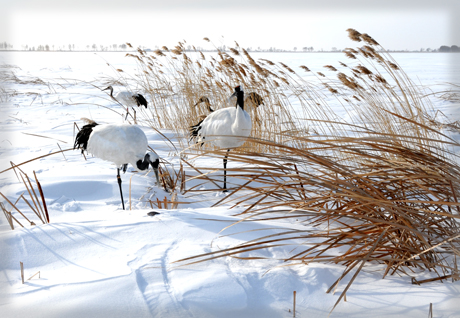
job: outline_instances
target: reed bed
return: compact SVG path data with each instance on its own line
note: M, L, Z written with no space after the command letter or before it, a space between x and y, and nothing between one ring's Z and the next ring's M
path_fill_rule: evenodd
M114 68L118 75L112 82L123 83L126 88L136 87L146 93L151 101L151 107L147 110L141 110L137 117L138 122L156 129L169 129L176 132L181 148L189 147L188 128L199 120L199 116L208 115L205 105L194 106L202 95L209 97L213 108L227 107L226 99L237 85L242 85L246 93L256 92L262 96L265 104L257 107L248 102L246 108L253 119L252 137L282 143L291 135L356 136L355 125L367 129L364 134L385 132L394 136L411 134L419 137L423 146L431 147L439 137L438 131L432 127L433 107L423 88L413 83L386 50L368 35L349 28L349 36L352 40L364 43L363 46L343 50L348 63L339 62L338 66L326 65L319 71L314 71L302 64L297 71L284 63L261 58L257 60L236 42L234 48L224 51L218 49L215 55L206 55L195 49L191 52L185 50L185 42L180 42L172 49L165 47L150 53L137 48L137 53L127 53L128 57L135 59L139 74L130 75L122 70ZM273 152L269 146L249 141L244 146L260 152ZM330 107L331 99L342 106L347 118L343 118Z
M229 153L229 162L238 162L240 167L228 169L228 180L238 181L229 188L229 194L215 204L245 207L244 211L238 214L241 220L231 225L236 227L241 222L261 221L272 222L283 220L284 227L277 233L259 237L253 240L226 248L180 260L176 264L190 264L228 256L244 259L262 258L257 251L281 246L291 251L291 256L282 260L285 266L324 263L340 264L345 267L343 275L329 288L328 292L335 290L342 279L353 272L337 303L343 298L356 277L364 266L380 266L383 278L389 275L412 275L426 270L443 279L459 279L455 255L460 257L460 206L459 199L460 166L433 151L417 149L422 141L417 138L407 138L405 144L413 144L413 148L396 143L385 134L360 138L325 136L320 138L296 137L296 147L262 140L251 140L277 149L276 153L261 153L243 149L239 152ZM207 154L222 157L226 154L220 149ZM344 154L339 160L330 154L339 152ZM209 168L197 167L200 171L207 172ZM211 177L207 175L200 178L204 181Z
M9 70L13 66L2 64L4 65L0 65L0 79L3 83L0 87L0 103L8 102L12 96L16 95L16 91L10 88L6 83L7 83L18 78L14 75L14 70Z

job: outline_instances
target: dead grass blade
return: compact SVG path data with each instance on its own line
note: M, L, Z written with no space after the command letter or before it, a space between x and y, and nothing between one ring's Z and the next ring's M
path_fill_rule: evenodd
M33 203L35 207L35 209L31 208L33 212L37 215L44 225L45 223L44 217L42 217L43 213L43 211L40 204L37 196L29 178L23 171L18 168L22 174L21 173L21 178L26 188ZM30 206L29 202L24 198L25 202ZM25 176L28 182L27 184L23 176ZM32 189L32 194L31 192ZM32 195L33 192L33 197Z
M344 297L345 297L347 291L350 287L355 279L358 275L361 270L368 260L369 258L377 247L380 241L381 241L388 229L387 227L380 235L373 245L372 247L364 258L362 259L361 264L347 285L337 301L333 307L330 313L332 313L332 312L340 302L340 300Z
M2 202L0 202L0 207L4 213L5 217L7 220L9 224L11 229L14 230L14 225L12 221L13 221L12 215L11 214L4 206Z
M22 132L22 134L38 137L50 139L56 140L63 143L67 143L68 142L64 141L54 138L41 135L34 134Z
M50 220L48 212L45 198L43 192L40 182L39 182L37 177L35 171L33 172L35 177L35 178L38 189L42 200L44 211L45 216L46 218L46 222L49 223L50 223Z

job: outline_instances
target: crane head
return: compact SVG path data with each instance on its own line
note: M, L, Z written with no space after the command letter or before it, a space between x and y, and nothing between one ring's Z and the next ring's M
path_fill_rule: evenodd
M112 93L113 95L113 88L110 84L108 87L102 90L102 91L109 90L110 90L110 96L114 97L113 96Z
M209 100L206 96L201 96L197 103L193 106L195 107L199 104L201 103L205 103L206 106L209 112L212 112L215 111L211 108L211 104Z
M239 105L240 107L244 109L244 92L243 88L239 85L234 88L235 92L228 98L228 102L229 102L233 103L234 98L236 98L236 104L235 106Z
M199 104L201 103L205 103L208 107L210 104L210 103L209 99L205 96L201 96L197 102L194 106L195 107Z

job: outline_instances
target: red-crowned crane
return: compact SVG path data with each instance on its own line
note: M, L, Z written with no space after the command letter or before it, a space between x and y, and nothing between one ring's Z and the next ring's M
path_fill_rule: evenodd
M146 109L148 105L147 101L144 97L144 96L138 93L134 93L127 91L122 91L118 92L114 97L113 94L113 90L114 90L112 86L109 86L106 88L102 90L110 90L110 96L121 102L125 105L133 107L136 106L145 106Z
M198 143L210 142L217 147L227 149L227 152L223 160L224 174L224 180L223 191L227 193L226 178L226 172L228 153L231 149L241 146L245 142L251 131L252 125L252 121L250 116L244 109L245 98L243 89L239 86L237 86L234 93L228 98L227 102L235 102L235 106L222 108L212 112L204 119L197 124L190 127L190 137ZM207 99L201 98L205 103ZM260 95L260 101L262 102Z
M134 106L145 106L146 109L148 105L147 101L144 97L144 96L138 93L134 93L127 91L119 91L114 97L113 92L114 90L112 86L108 86L107 88L103 89L103 91L108 90L110 90L110 96L117 101L123 105L127 107L127 112L126 116L127 118L128 112L128 107L132 107L134 112L136 112L134 108Z
M159 160L158 155L153 152L147 152L148 146L147 138L142 129L135 125L123 124L98 124L93 121L89 120L88 124L84 125L77 135L74 144L74 149L81 148L83 153L84 150L98 158L112 162L117 166L117 179L119 186L123 209L125 209L121 184L120 169L126 172L128 163L140 170L146 170L151 165L156 177L157 184L160 184L158 172Z

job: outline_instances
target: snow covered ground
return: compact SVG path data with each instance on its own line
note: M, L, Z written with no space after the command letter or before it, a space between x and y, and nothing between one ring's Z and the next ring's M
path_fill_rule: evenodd
M291 221L266 223L252 222L219 233L226 226L237 220L234 216L241 208L211 207L223 194L180 195L177 201L184 202L177 209L159 210L159 215L147 216L152 209L144 200L170 198L170 194L155 186L153 173L132 173L132 166L122 177L127 211L122 211L114 165L90 156L86 160L75 150L44 157L22 165L21 169L33 179L34 170L42 186L49 211L50 224L42 224L22 199L17 207L38 225L30 226L17 212L13 212L24 225L12 231L4 215L0 215L0 317L293 317L293 292L296 291L296 317L327 317L350 278L344 279L335 294L326 294L326 290L344 271L341 266L316 264L299 267L277 267L290 250L278 248L257 252L262 256L273 256L272 261L223 258L179 268L172 262L187 257L234 245L251 239L261 234L250 230L262 229L267 234L283 228L300 226ZM0 171L34 158L73 147L74 122L81 126L80 117L88 117L100 122L122 123L121 109L100 90L104 76L113 76L112 69L105 64L104 59L122 69L132 69L132 59L124 58L124 53L104 53L2 52L0 56L0 71L8 81L2 83L3 91L13 96L0 99ZM381 268L369 266L362 271L347 293L347 301L339 304L330 317L427 317L431 302L435 317L460 317L460 282L433 282L419 286L411 284L410 277L388 276L382 280ZM392 55L414 81L441 91L447 82L460 84L460 54L406 54ZM304 65L321 72L321 66L346 60L342 54L329 53L295 54L260 53L263 58L283 62L293 67ZM180 161L173 147L153 130L144 127L149 143L163 159L178 169ZM14 202L27 189L12 170L0 173L0 192ZM434 104L454 121L460 119L457 104L438 99ZM221 168L221 159L201 159L200 165ZM24 264L25 284L21 282L20 261ZM174 141L172 132L162 132ZM11 71L19 80L12 80Z

